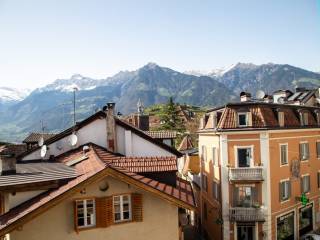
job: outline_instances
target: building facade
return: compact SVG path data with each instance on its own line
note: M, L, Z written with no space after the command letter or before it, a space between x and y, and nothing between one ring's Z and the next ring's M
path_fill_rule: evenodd
M209 110L202 121L199 133L199 148L201 159L201 166L202 208L201 219L205 235L209 239L243 239L247 240L256 239L297 239L304 234L318 228L320 223L320 177L320 121L319 108L313 107L247 101L239 103L228 104L223 107Z

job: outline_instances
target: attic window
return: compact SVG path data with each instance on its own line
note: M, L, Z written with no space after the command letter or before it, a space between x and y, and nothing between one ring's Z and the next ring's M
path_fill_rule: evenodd
M248 121L249 123L248 118L248 113L238 113L238 126L240 127L244 127L248 126Z
M278 114L278 118L279 126L282 127L284 126L284 112L279 111Z
M307 126L308 124L308 113L306 112L300 112L300 118L301 126Z

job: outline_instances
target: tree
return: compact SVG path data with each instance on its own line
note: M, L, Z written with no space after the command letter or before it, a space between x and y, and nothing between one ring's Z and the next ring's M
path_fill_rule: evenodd
M185 130L185 128L180 117L178 116L176 108L176 104L174 102L172 97L170 97L168 102L164 105L163 110L160 116L160 121L161 123L160 130L175 130L179 132L184 132Z

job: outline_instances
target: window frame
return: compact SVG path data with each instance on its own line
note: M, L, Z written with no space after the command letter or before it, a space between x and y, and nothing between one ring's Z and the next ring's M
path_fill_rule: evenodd
M114 223L120 223L125 222L132 221L132 201L131 194L122 194L118 195L114 195L112 196L113 218ZM124 212L127 212L123 210L123 205L127 202L124 202L123 197L124 197L126 196L128 197L129 213L129 217L128 219L124 219ZM116 198L119 197L120 212L120 220L116 220L116 216L117 212L115 210L116 201L115 198Z
M320 150L318 153L318 144L319 146L319 151L320 149L320 140L317 140L316 143L316 151L317 159L320 159Z
M76 220L76 225L78 229L82 229L91 228L96 226L96 207L95 198L86 198L82 199L75 199L76 211L75 222ZM92 201L93 203L93 212L91 218L92 216L92 224L88 224L87 221L87 217L85 217L88 213L87 201ZM83 206L83 213L84 225L79 225L79 220L78 222L79 216L78 202L82 202Z
M218 167L219 165L217 155L218 155L217 152L217 147L213 146L212 149L212 158L213 166L214 166Z
M237 115L237 119L238 127L245 127L249 126L248 113L246 112L238 112ZM245 123L246 121L245 125L240 124L239 118L241 118L239 117L244 115L245 117Z
M250 162L249 167L254 167L254 145L245 146L237 145L238 146L234 146L235 158L236 161L235 162L236 168L242 168L238 166L240 165L239 164L238 151L240 149L250 149L251 153L250 151Z
M302 193L306 194L310 193L311 189L311 183L310 174L304 174L306 175L302 175L300 180L301 182L301 193L304 194ZM305 191L304 188L304 180L302 179L308 179L308 191Z
M216 201L220 202L220 183L214 180L212 182L212 196Z
M300 142L299 145L299 157L301 162L304 162L309 160L310 158L310 145L308 141L302 141L304 142ZM306 155L306 158L302 158L301 155L302 157L302 152L300 152L301 148L302 150L301 145L306 146L308 146L308 148L303 148L304 153L306 153L305 151L307 150L308 155Z
M283 123L285 123L284 118L284 112L283 111L279 111L278 114L278 122L280 127L284 127L285 124Z
M279 192L280 196L280 201L281 203L289 201L291 197L291 182L289 178L288 179L284 179L280 180L280 186L281 188ZM284 189L282 189L282 188L282 184L286 184L283 186L288 186L286 187L288 188L284 187ZM284 194L282 193L287 193L285 196L284 198L283 196ZM288 191L286 192L285 190L286 190ZM282 191L283 190L284 190L284 192Z
M280 143L279 146L280 161L280 165L281 167L283 166L287 166L289 165L288 154L289 153L288 148L288 143ZM286 163L282 163L282 146L286 146Z

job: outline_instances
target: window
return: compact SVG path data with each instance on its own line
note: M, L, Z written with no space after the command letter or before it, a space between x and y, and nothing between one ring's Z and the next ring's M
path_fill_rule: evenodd
M284 126L284 112L278 112L278 118L279 126L282 127Z
M310 177L308 174L307 176L303 176L301 179L301 193L308 193L310 190Z
M218 201L220 201L220 184L214 181L213 180L212 186L212 190L213 198Z
M237 151L238 163L238 167L250 167L252 155L251 150L251 148L238 148Z
M255 187L251 186L236 186L234 192L234 206L237 207L251 207L256 204L257 204L257 191Z
M207 160L207 150L205 145L202 145L202 153L201 157L202 155L202 160L206 162Z
M218 161L216 151L216 147L213 147L212 150L212 158L213 164L214 166L218 166Z
M208 186L207 177L205 174L202 174L202 188L205 192L206 191L208 190Z
M306 112L302 112L304 113L300 113L300 121L302 126L307 126L308 124L308 113Z
M280 187L279 191L280 201L284 201L288 200L291 196L291 184L289 180L285 180L280 182Z
M316 148L317 154L317 158L320 158L320 142L316 142Z
M281 165L287 165L288 163L288 145L286 144L280 144L280 157Z
M300 151L300 160L303 161L308 160L309 158L309 143L300 143L299 147Z
M238 113L238 125L239 127L243 127L248 126L248 117L247 115L249 114L245 113Z
M113 199L114 217L114 221L117 222L127 221L131 220L131 196L129 195L121 195L117 196L114 196Z
M78 228L83 228L95 226L95 203L94 199L85 199L83 200L76 200L76 208L77 224Z

